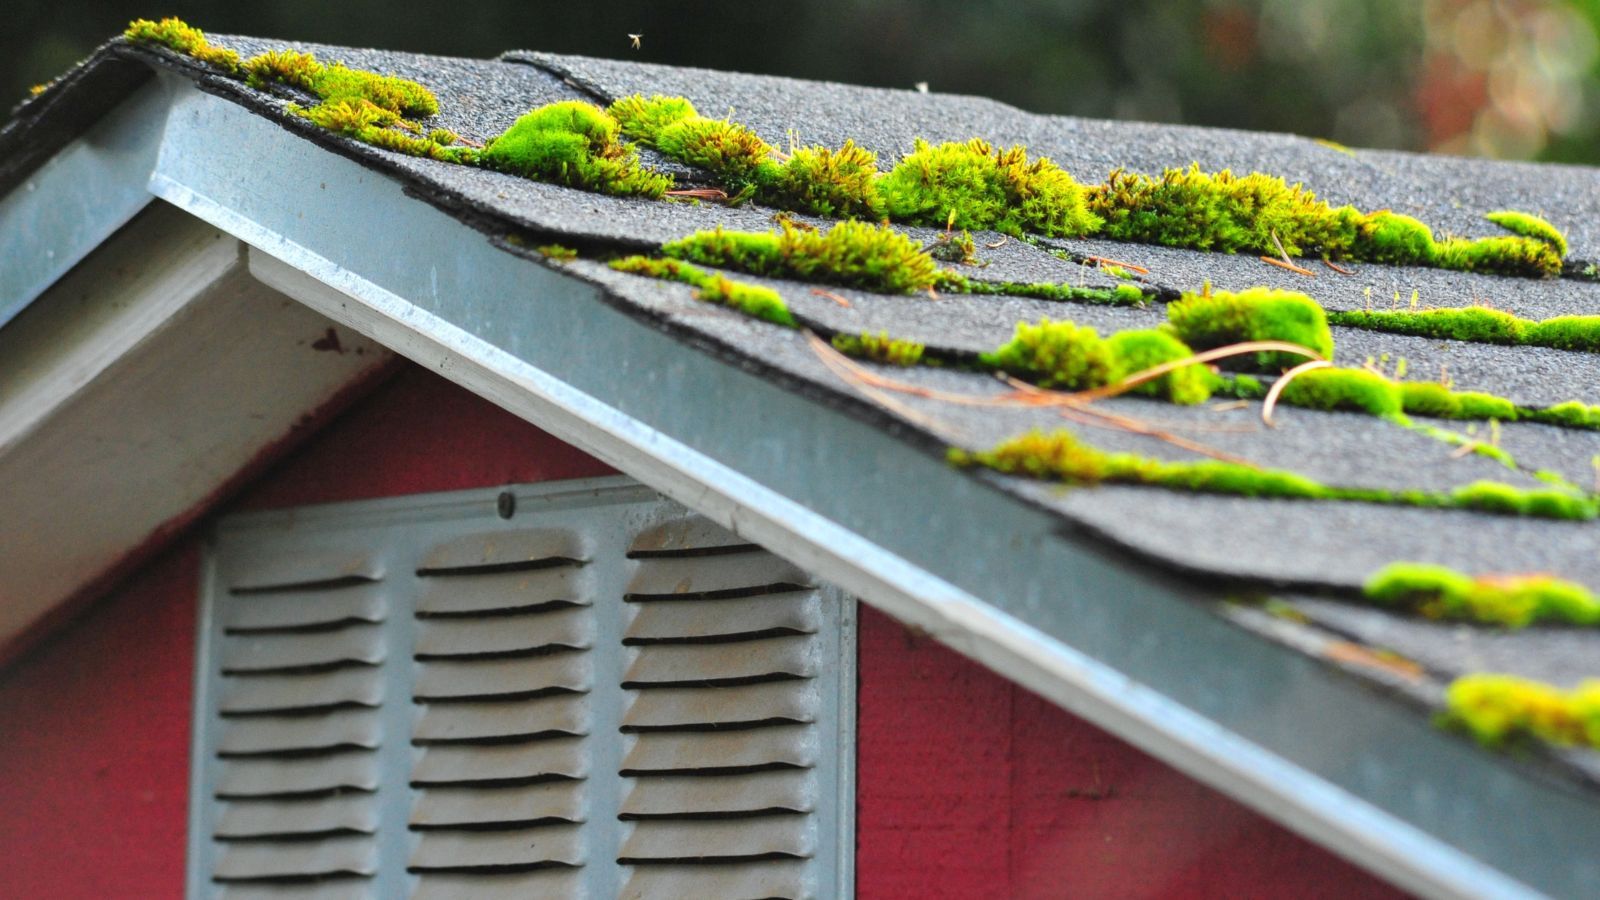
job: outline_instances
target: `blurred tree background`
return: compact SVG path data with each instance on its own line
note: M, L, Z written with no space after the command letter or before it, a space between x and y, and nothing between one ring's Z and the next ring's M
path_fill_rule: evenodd
M1359 146L1428 150L1482 156L1600 163L1600 57L1597 52L1600 0L1059 0L809 0L803 3L712 4L633 0L558 5L530 0L476 0L472 4L302 0L247 4L184 0L154 7L138 0L37 0L12 11L0 40L0 88L13 98L58 74L136 17L179 16L208 31L467 56L492 56L505 49L526 48L900 87L924 81L937 91L987 95L1034 111L1295 132ZM628 34L643 34L640 50L630 50Z

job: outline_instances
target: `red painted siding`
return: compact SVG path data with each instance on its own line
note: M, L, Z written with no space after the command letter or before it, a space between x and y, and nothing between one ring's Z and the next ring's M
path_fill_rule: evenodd
M1214 897L1385 898L1404 896L1350 865L1083 721L870 609L862 609L859 656L857 886L861 898L1210 898Z
M1142 754L870 610L862 611L857 885L862 897L1205 897L1209 896L1384 897L1392 893L1346 865ZM80 898L177 896L182 884L198 541L189 534L110 594L85 616L0 674L0 844L0 897ZM608 474L608 467L423 370L409 366L280 463L231 504L232 508L265 508Z

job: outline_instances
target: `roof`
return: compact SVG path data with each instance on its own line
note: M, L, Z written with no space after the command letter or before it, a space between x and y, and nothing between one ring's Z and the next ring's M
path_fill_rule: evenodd
M1538 624L1518 630L1434 621L1360 602L1367 578L1394 560L1443 564L1470 574L1549 572L1600 591L1596 523L1455 508L1232 496L1127 484L1075 485L947 465L950 446L979 452L1026 430L1064 424L1056 408L947 403L933 392L995 397L1009 390L989 373L950 368L868 369L905 386L876 392L840 375L804 334L697 300L690 286L615 272L601 260L712 228L769 231L773 208L617 198L374 148L288 114L285 101L173 53L115 42L19 109L0 134L1 321L17 314L155 196L246 242L249 275L385 346L424 362L933 634L1406 886L1424 892L1593 894L1600 878L1591 850L1600 833L1600 751L1529 746L1516 755L1491 753L1429 724L1454 677L1485 670L1523 675L1567 688L1600 674L1600 631ZM1311 293L1329 311L1383 308L1417 294L1435 308L1484 303L1532 320L1593 311L1600 289L1582 270L1600 259L1600 171L1345 149L1299 137L1034 115L987 100L523 52L487 62L214 36L243 55L287 47L425 83L441 101L436 124L483 144L532 107L559 100L606 102L632 93L682 95L703 110L727 110L775 145L791 132L831 147L849 139L893 161L918 139L1023 144L1085 181L1172 166L1271 172L1363 210L1393 209L1463 237L1503 235L1482 213L1507 207L1540 213L1570 240L1565 277L1540 280L1366 263L1309 277L1240 256L1099 240L973 234L981 265L960 268L973 281L1118 285L1092 256L1134 265L1157 302L1140 307L1073 304L1015 296L891 295L739 275L776 291L804 328L822 334L882 333L923 343L933 355L966 360L1007 342L1018 323L1069 317L1104 333L1165 323L1164 303L1186 292L1270 286ZM1595 484L1600 432L1529 422L1431 424L1459 435L1454 443L1363 413L1280 408L1277 429L1260 427L1260 404L1183 406L1131 395L1100 402L1104 410L1194 438L1230 455L1346 488L1445 492L1484 479L1540 490L1554 472L1574 486ZM1595 397L1600 357L1584 352L1425 338L1334 326L1338 365L1408 368L1533 408ZM1173 460L1194 456L1166 440L1121 428L1078 429L1099 448ZM646 149L645 160L693 185L709 176ZM526 249L549 241L577 247L581 258L563 264ZM1515 463L1457 448L1479 438L1496 441ZM938 229L900 229L930 243ZM38 216L28 235L8 223Z

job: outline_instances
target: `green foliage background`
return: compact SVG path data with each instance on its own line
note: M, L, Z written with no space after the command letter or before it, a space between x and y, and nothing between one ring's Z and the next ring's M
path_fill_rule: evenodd
M64 70L135 17L179 16L212 33L240 33L330 43L480 57L525 48L900 87L926 81L936 91L987 95L1035 111L1296 132L1356 145L1598 162L1595 29L1600 0L1135 0L1121 3L1080 0L935 0L925 1L813 0L803 3L682 3L636 0L561 5L527 0L397 5L361 0L334 4L296 0L251 5L191 0L154 5L130 0L59 0L13 8L0 35L0 92L13 99ZM630 49L629 33L643 34L641 49Z

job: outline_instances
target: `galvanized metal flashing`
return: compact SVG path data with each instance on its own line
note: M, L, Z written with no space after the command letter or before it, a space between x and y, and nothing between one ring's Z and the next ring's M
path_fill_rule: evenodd
M86 133L69 144L0 201L0 328L153 199L146 183L159 151L172 82L149 81Z
M556 434L749 539L772 549L1172 764L1411 890L1433 896L1591 896L1600 892L1600 803L1436 731L1413 711L1218 618L1195 587L1060 531L1059 521L851 416L726 363L612 306L597 288L496 250L473 228L404 194L400 184L302 140L227 101L202 93L176 76L165 76L173 100L150 190L252 245L251 270L260 279Z

